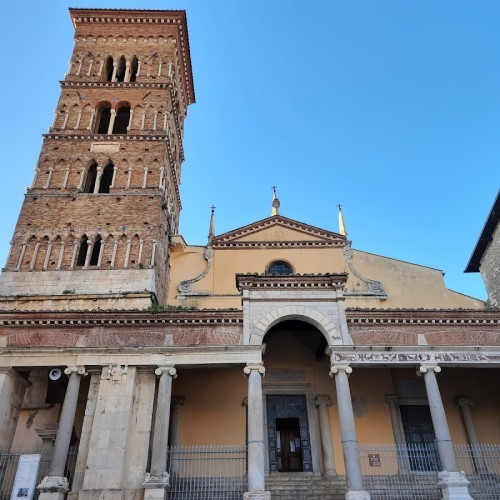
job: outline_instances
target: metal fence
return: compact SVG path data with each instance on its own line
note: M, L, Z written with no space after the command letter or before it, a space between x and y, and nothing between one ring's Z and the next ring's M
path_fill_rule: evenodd
M458 469L465 472L467 478L470 482L469 489L471 496L475 499L487 499L500 498L500 445L456 445L454 446Z
M371 494L371 498L378 500L428 500L441 499L441 492L438 486L437 474L441 469L437 449L433 443L426 444L400 445L360 445L360 458L365 487ZM454 445L458 471L463 471L470 482L469 490L473 499L489 499L500 498L500 445L482 445L476 446Z
M0 500L7 500L11 498L12 489L14 484L19 459L22 454L33 453L40 453L39 451L25 452L0 451ZM69 449L65 472L65 476L69 479L71 485L76 463L78 449L74 446ZM36 484L37 486L48 473L50 462L50 457L42 456L40 462ZM36 491L33 498L38 498L40 492Z
M169 448L169 455L168 471L170 475L170 486L167 496L168 500L241 500L246 489L246 447L222 446L183 446Z

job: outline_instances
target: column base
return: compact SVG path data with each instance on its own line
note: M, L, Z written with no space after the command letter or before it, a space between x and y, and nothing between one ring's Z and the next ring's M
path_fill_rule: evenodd
M40 491L39 500L64 500L66 494L69 490L69 486L68 479L64 477L54 476L46 476L42 481L37 487L37 490Z
M442 492L442 496L443 500L472 500L468 490L469 481L466 478L463 472L454 472L442 471L438 473L438 485Z
M243 500L271 500L271 493L268 491L264 491L263 490L259 491L245 492L243 496Z
M370 494L368 491L360 490L351 490L346 493L345 499L348 500L370 500Z
M144 495L144 500L164 500L166 492L169 486L169 473L164 472L162 476L152 476L147 472L143 486L145 488Z

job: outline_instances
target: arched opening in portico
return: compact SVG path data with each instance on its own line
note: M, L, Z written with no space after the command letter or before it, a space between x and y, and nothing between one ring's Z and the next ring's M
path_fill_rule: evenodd
M316 398L318 394L327 395L333 399L333 385L329 375L329 358L326 353L327 341L323 333L311 323L297 319L287 319L277 323L266 332L263 341L266 347L263 356L264 365L266 369L266 376L263 380L265 430L267 434L267 466L270 473L276 472L321 473L321 438L317 422Z

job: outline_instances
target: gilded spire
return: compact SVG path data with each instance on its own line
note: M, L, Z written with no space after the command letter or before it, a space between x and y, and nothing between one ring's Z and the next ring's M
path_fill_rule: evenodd
M342 210L342 206L339 204L338 203L338 207L339 213L338 211L339 227L339 233L344 236L347 237L347 232L345 226Z
M215 208L217 208L213 205L209 208L211 208L211 213L209 230L208 241L208 245L210 245L212 241L215 236Z
M271 215L273 216L279 214L280 201L278 200L276 192L277 186L273 185L272 187L273 191L272 211Z

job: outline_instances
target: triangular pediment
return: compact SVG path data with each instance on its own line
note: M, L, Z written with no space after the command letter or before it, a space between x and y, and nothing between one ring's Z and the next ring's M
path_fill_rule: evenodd
M212 246L217 248L226 247L257 247L261 246L265 247L302 246L344 246L346 238L342 235L316 227L278 215L275 215L217 236L212 240Z

